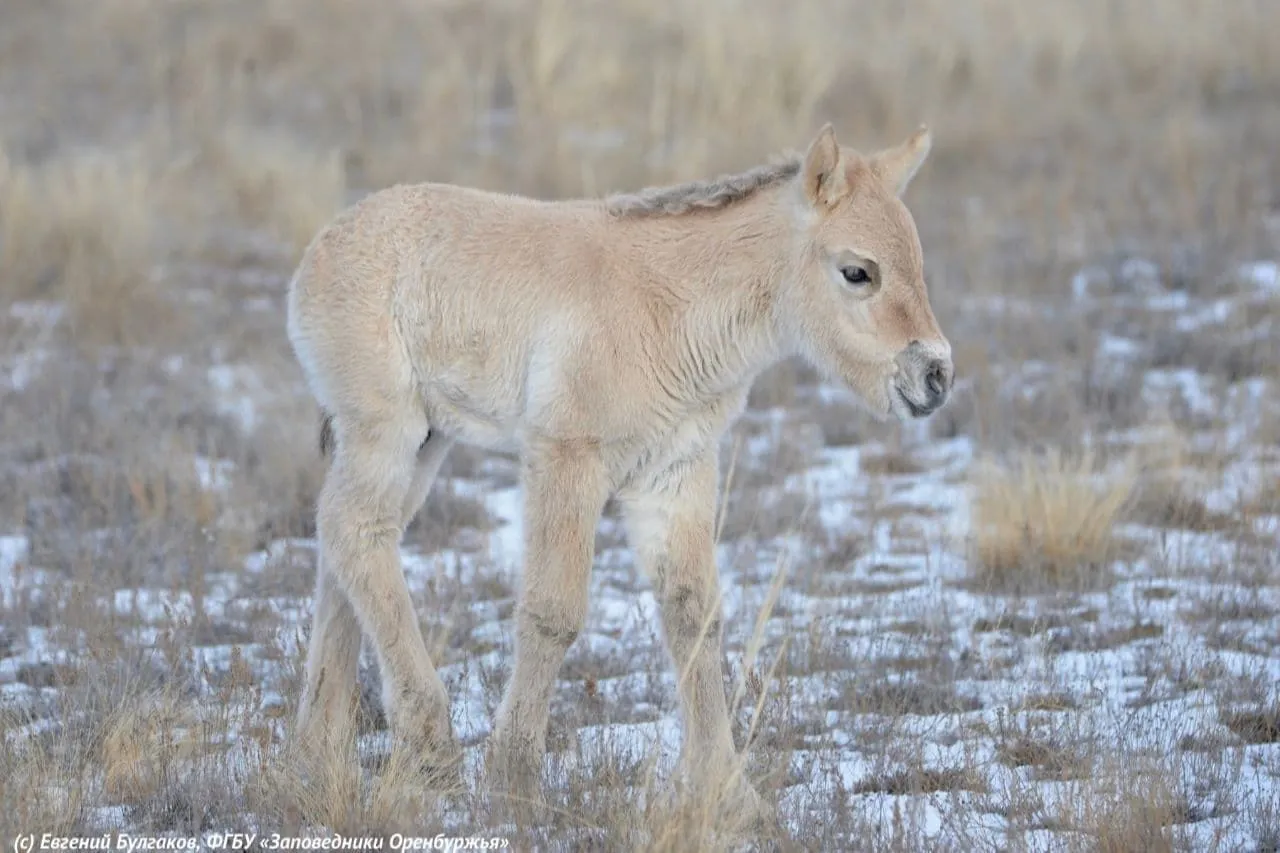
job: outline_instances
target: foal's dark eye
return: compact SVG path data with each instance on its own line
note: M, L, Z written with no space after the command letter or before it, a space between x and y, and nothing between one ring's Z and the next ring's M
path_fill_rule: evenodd
M850 265L841 268L841 272L846 282L850 284L860 284L867 283L870 279L868 272L865 268L859 266Z

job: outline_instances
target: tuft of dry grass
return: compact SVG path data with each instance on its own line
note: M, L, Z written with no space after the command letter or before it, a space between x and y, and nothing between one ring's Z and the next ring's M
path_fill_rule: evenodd
M191 730L199 725L192 717L192 708L171 693L161 691L133 697L112 712L105 722L97 756L102 766L103 793L122 803L136 807L155 800L175 784L178 767L199 755L203 746Z
M1084 740L1055 726L1034 724L1027 714L1019 714L1011 718L998 717L996 759L1012 768L1032 768L1037 779L1065 780L1086 778L1096 757ZM1060 711L1062 707L1046 707L1044 702L1036 703L1036 710ZM1028 710L1030 705L1024 704L1022 710Z
M1131 853L1136 850L1157 853L1176 850L1171 826L1184 820L1185 804L1171 781L1160 773L1133 774L1122 771L1114 771L1102 779L1089 796L1081 797L1076 804L1078 825L1090 839L1089 849L1102 853Z
M942 679L921 679L890 681L873 681L863 678L854 678L845 684L840 694L840 706L855 714L875 714L895 718L914 715L925 716L959 714L980 710L983 704L970 696L966 696ZM933 663L922 661L915 666L926 667Z
M702 791L676 802L659 801L645 811L640 824L641 830L630 840L629 849L649 851L656 853L682 853L707 850L740 849L744 844L778 840L776 832L742 812L725 807L724 791ZM661 793L651 786L648 794L651 798Z
M989 458L975 466L971 508L975 581L989 588L1087 588L1105 577L1109 562L1125 552L1114 530L1134 490L1134 470L1129 463L1116 473L1100 474L1091 451L1072 456L1053 447L1041 455L1025 453L1008 463Z
M1223 724L1246 743L1255 744L1280 743L1280 704L1255 711L1238 711L1225 715Z
M180 315L165 288L154 276L154 213L150 205L153 179L137 152L74 152L37 165L18 162L0 150L0 306L7 307L18 301L48 301L65 304L71 333L78 343L119 347L152 342L173 332Z
M246 227L259 229L282 244L295 261L321 227L327 224L346 202L346 179L339 151L334 148L324 149L307 147L285 133L264 131L241 125L233 125L214 132L205 140L198 159L199 168L215 176L230 208L232 218Z
M85 811L91 798L88 781L84 778L85 750L73 740L50 734L22 737L17 732L28 720L5 708L0 714L0 805L6 821L13 827L37 827L53 833L72 834L84 826Z
M436 823L441 798L458 795L459 791L442 786L411 757L396 750L379 763L372 778L364 779L350 742L330 741L327 750L318 755L313 753L304 761L292 755L289 761L266 764L248 786L251 807L257 812L268 816L280 826L300 829L306 826L321 825L346 834L406 832Z
M897 796L935 793L941 791L970 791L984 793L988 790L986 779L973 768L957 768L935 769L914 766L903 770L871 775L854 786L852 794L884 793Z
M1202 531L1230 530L1241 526L1241 519L1236 515L1210 509L1196 491L1205 489L1221 477L1222 460L1192 454L1186 434L1170 423L1158 422L1152 426L1157 439L1137 449L1140 468L1132 500L1125 514L1134 521L1158 527Z

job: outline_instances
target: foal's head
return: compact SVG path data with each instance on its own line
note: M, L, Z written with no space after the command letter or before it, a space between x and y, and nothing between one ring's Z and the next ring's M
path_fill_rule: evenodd
M928 154L931 138L923 127L900 145L866 157L839 145L829 124L823 128L802 158L795 201L799 236L791 275L782 285L782 298L778 303L780 324L792 344L819 368L842 380L876 413L904 418L928 416L946 401L954 377L950 344L940 330L931 309L924 280L922 251L915 223L900 196Z

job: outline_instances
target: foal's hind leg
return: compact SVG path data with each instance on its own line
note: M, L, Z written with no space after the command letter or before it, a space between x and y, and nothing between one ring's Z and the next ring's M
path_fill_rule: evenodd
M316 603L306 669L307 677L298 716L298 731L302 743L312 748L323 742L343 748L349 745L353 733L354 712L357 702L356 679L362 634L355 611L323 561L318 561ZM415 469L403 506L401 526L406 527L422 505L453 442L438 433L432 433L418 450Z
M419 500L425 489L414 490L419 471L418 452L429 431L422 414L410 413L385 421L345 424L320 498L317 524L323 565L346 596L378 658L383 684L384 704L397 745L440 759L455 759L458 751L452 733L447 692L428 656L399 559L399 546L410 502ZM439 467L433 455L428 461Z
M402 527L407 528L424 503L438 475L440 469L454 443L453 439L447 437L435 431L431 431L417 452L416 468L403 505Z
M300 745L315 754L322 754L330 749L345 750L352 746L357 702L356 677L362 636L356 616L345 594L325 567L323 560L319 560L313 622L306 664L305 683L298 712L296 736Z

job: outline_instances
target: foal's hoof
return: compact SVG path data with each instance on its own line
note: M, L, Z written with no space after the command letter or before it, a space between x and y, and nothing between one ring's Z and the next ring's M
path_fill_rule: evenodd
M461 747L454 735L446 704L434 702L425 707L417 708L392 721L392 744L391 753L395 762L422 775L432 787L461 785L463 755Z
M725 808L748 827L754 830L761 830L775 822L776 816L773 808L767 804L755 788L743 778L736 791L727 796L723 802Z
M461 788L463 784L463 757L460 745L452 743L446 748L441 748L426 751L418 756L419 767L432 787L447 788Z
M342 737L336 732L323 732L309 726L295 731L287 745L290 766L298 781L305 785L318 784L333 780L349 769L358 766L355 736Z
M494 810L497 814L518 821L527 821L546 804L541 782L541 754L527 746L523 750L504 740L491 741L485 752L485 776Z
M745 776L739 775L733 778L705 781L690 788L688 794L702 801L712 812L722 824L752 831L761 830L773 824L777 818L775 813Z
M429 788L454 788L463 786L463 755L460 745L452 738L443 742L432 742L419 738L394 740L391 752L387 760L387 767L398 767L418 777Z

